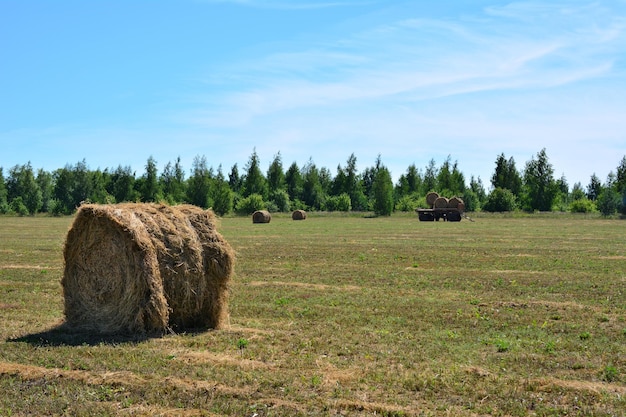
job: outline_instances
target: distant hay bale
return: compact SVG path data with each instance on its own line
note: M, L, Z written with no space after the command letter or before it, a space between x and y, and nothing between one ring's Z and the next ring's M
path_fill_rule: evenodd
M65 313L67 324L76 329L106 334L123 333L162 333L168 329L201 328L221 328L227 323L228 286L234 267L234 251L216 229L216 218L212 211L188 205L174 206L129 203L112 205L98 205L90 204L81 206L67 235L64 251L65 266L62 284L65 302Z
M448 202L448 208L461 209L460 206L461 205L462 205L464 209L464 203L462 199L458 197L452 197Z
M292 220L305 220L307 216L306 212L303 210L294 210L292 214Z
M435 207L433 208L448 208L448 206L449 202L447 198L443 197L438 197L434 202L433 206Z
M439 197L438 193L434 192L429 192L426 196L426 200L427 204L431 207L433 207L435 202Z
M270 223L271 219L271 215L269 211L263 210L258 210L253 213L252 218L253 223Z

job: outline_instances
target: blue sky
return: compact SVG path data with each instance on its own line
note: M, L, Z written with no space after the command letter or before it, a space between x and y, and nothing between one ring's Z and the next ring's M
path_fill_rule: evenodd
M557 177L565 175L571 187L577 181L585 187L594 172L603 182L626 153L626 1L463 1L431 2L376 0L74 0L0 0L0 164L6 173L13 165L28 163L50 171L85 159L91 169L130 165L140 176L150 155L162 166L179 158L188 173L195 156L203 155L215 170L221 164L225 175L236 162L241 172L255 149L265 171L279 151L286 170L293 161L301 167L311 159L318 168L327 167L333 174L354 152L359 172L374 165L378 154L396 179L413 163L422 171L432 158L438 166L449 157L467 177L480 177L487 189L499 154L514 158L519 170L544 147Z

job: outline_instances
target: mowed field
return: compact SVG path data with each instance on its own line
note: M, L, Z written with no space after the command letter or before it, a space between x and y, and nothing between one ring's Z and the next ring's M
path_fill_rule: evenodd
M386 218L310 213L306 221L292 221L289 215L275 215L270 224L252 224L251 218L221 218L219 229L238 254L230 304L230 325L226 330L166 335L159 338L103 338L68 333L57 327L63 320L62 272L64 239L72 218L0 217L0 416L20 415L309 416L574 416L626 416L626 222L564 215L486 216L458 223L418 222L416 214L399 214Z

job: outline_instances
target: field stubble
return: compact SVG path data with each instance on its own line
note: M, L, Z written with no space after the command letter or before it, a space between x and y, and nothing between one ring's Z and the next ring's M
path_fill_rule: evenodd
M626 405L626 222L568 217L479 218L475 221L419 223L415 216L397 215L387 218L309 214L306 221L293 222L288 215L274 215L270 224L252 224L249 218L222 218L219 229L238 254L230 307L230 326L227 330L166 335L160 338L99 338L68 333L58 326L64 315L61 289L62 246L71 218L0 217L0 322L0 415L207 415L211 416L482 415L522 416L529 415L623 415Z

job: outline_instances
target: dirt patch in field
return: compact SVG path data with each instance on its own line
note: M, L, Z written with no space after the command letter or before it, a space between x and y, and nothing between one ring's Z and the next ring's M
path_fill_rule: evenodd
M211 413L205 410L195 409L166 408L162 408L154 406L136 405L116 410L116 414L122 416L126 415L135 416L153 416L176 417L190 417L197 416L220 417L220 415Z
M357 291L362 289L358 286L349 285L343 286L334 286L323 284L317 284L297 282L273 281L252 281L247 284L254 287L269 286L284 286L302 288L321 290L334 290Z
M520 308L539 307L558 309L571 309L590 310L595 311L600 310L599 308L586 305L574 302L563 302L547 301L526 301L522 302L512 301L501 301L494 303L496 307Z
M88 385L116 385L132 387L140 387L149 385L151 383L161 383L161 379L164 383L178 388L208 392L214 391L227 395L246 396L251 394L255 390L252 388L239 388L227 386L213 381L201 381L172 377L168 377L163 380L160 376L146 378L128 371L108 372L100 373L81 370L66 370L55 368L47 368L30 365L2 362L0 362L0 375L9 375L18 376L23 379L28 380L36 380L46 378L65 378L84 383Z
M334 365L326 360L322 357L316 361L316 363L318 370L323 376L323 385L329 388L335 387L338 385L352 382L359 378L362 368L354 368L354 367L343 369L338 368Z
M0 287L17 287L21 288L25 287L32 286L32 283L28 282L18 281L0 281Z
M550 273L551 272L544 271L522 270L489 270L488 273L497 274L515 274L536 275L545 275Z
M256 360L247 359L240 357L236 357L225 354L221 354L205 351L185 351L187 352L182 352L176 355L176 360L180 360L189 364L216 364L233 366L248 369L266 369L275 367L271 364Z
M62 268L60 267L53 267L37 265L24 265L10 264L6 264L4 265L0 265L0 269L24 269L45 270L59 270Z
M476 366L469 366L465 369L467 373L473 375L483 378L492 376L492 374L487 370L483 368Z
M142 379L131 372L124 371L114 372L106 372L101 374L80 370L64 370L56 368L47 368L30 365L12 363L0 362L0 375L16 375L27 380L35 380L45 378L59 378L61 377L83 382L90 385L99 385L103 384L116 385L142 385L144 381Z
M560 390L564 389L576 392L588 392L596 394L605 393L614 393L621 396L626 394L626 386L616 384L600 382L596 382L576 380L565 380L548 377L531 380L531 384L536 386L538 390L545 392L551 392L555 390Z
M338 400L330 402L330 406L336 409L350 411L355 411L361 413L365 413L369 415L404 415L411 416L418 415L413 408L390 405L390 404L381 403L366 401L342 400Z
M598 259L607 260L626 260L626 256L620 255L615 255L613 256L599 256Z
M272 335L275 333L273 330L263 329L258 328L244 327L237 325L231 325L228 330L234 332L238 332L258 334L265 335Z

